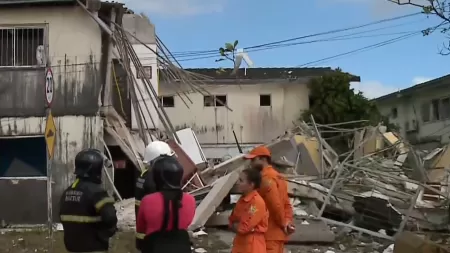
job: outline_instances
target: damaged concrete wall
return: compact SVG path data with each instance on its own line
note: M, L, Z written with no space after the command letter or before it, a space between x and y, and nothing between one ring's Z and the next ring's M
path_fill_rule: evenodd
M283 82L283 84L276 83L232 85L210 85L203 87L214 95L227 95L227 105L234 111L230 111L225 107L205 107L203 94L193 93L187 94L193 102L191 105L185 97L182 98L188 103L188 109L179 96L175 96L175 106L170 108L165 108L175 127L179 129L190 127L195 131L200 143L204 144L211 143L234 143L233 129L240 143L263 143L269 141L279 135L292 126L292 122L298 120L301 112L307 109L309 104L307 85L302 83L289 83ZM176 86L169 84L160 84L159 91L161 96L174 95L174 87L180 88L178 84ZM260 95L271 95L271 106L260 106Z
M95 115L98 110L98 102L101 85L99 69L99 64L101 57L101 31L98 25L80 7L69 6L65 7L33 7L0 9L0 26L16 27L41 27L45 29L44 46L48 46L48 52L44 53L53 71L55 88L54 103L54 115ZM41 67L12 67L0 68L0 116L7 117L21 117L44 116L45 106L44 92L45 84L45 69Z
M400 94L394 98L376 101L378 108L383 115L388 116L391 122L398 125L400 129L401 136L408 139L411 143L416 144L431 142L436 141L445 144L450 142L450 134L445 128L450 124L450 111L449 102L444 100L450 98L450 87L448 81L441 84L428 88L418 89L408 94ZM397 111L396 115L392 112L395 110Z
M53 213L55 221L58 221L58 206L61 193L73 180L73 164L75 155L81 150L88 147L102 150L103 126L103 120L98 116L101 85L100 70L102 39L100 26L81 8L75 5L67 6L24 7L0 9L0 26L28 28L37 27L44 29L44 60L52 70L54 82L54 98L52 108L56 126L56 137L55 150L52 167L52 179ZM45 67L30 66L26 67L15 66L4 68L0 67L0 136L30 136L43 135L45 128ZM2 195L0 202L13 206L14 213L0 213L1 220L5 217L13 223L41 223L46 222L47 205L47 189L45 180L33 178L24 179L19 178L13 182L6 177L0 180L0 188L3 192L26 193L33 193L35 197L34 201L21 201L20 197L15 200ZM29 217L29 210L35 210L38 214Z
M59 200L63 190L68 187L73 180L74 159L76 154L81 150L88 147L94 148L103 149L102 139L103 137L103 120L98 116L93 117L77 116L66 116L62 117L55 117L56 133L55 153L52 166L53 174L52 172L53 182L52 186L53 198L53 209L54 219L58 221L58 208ZM0 203L6 203L15 208L8 208L15 211L9 213L6 210L0 209L0 217L15 222L24 222L27 213L31 210L36 213L31 220L25 220L29 223L41 223L46 221L47 203L46 185L45 180L24 179L10 180L6 178L0 180L0 189L4 192L15 192L16 195L22 192L33 193L33 202L31 203L20 198L10 198L4 195L0 198ZM0 121L0 136L17 136L15 135L28 136L44 135L46 120L42 117L34 117L32 118L2 118ZM40 220L44 217L44 221Z
M154 90L158 93L158 86L157 55L151 51L157 51L155 27L146 17L136 14L125 14L123 17L123 27L135 36L138 40L128 34L127 36L141 62L142 65L147 73ZM155 97L149 93L143 80L137 77L137 86L136 95L143 112L144 124L145 128L153 129L159 126L159 118L151 99ZM139 129L134 108L131 109L131 127L134 131ZM135 77L140 76L134 64L131 64L131 69ZM145 43L145 46L139 42ZM146 47L147 46L153 50L151 50ZM148 111L144 108L148 107Z

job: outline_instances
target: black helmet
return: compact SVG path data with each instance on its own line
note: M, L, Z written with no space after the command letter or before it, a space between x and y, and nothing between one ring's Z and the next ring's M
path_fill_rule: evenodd
M101 182L102 171L104 163L104 157L101 151L96 149L85 149L78 153L75 158L75 175L80 178L85 178L90 179L96 182Z
M164 155L155 159L152 166L152 172L156 188L158 191L165 190L174 190L182 188L182 180L184 171L181 165L178 161L175 156L164 156Z

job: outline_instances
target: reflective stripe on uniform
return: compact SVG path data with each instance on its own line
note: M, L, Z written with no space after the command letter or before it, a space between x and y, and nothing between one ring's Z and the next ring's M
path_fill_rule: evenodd
M70 215L61 215L60 218L61 221L64 222L84 223L94 223L101 222L101 217L95 216L88 216Z
M71 186L72 189L76 188L77 184L78 186L79 181L78 177L73 183Z
M149 170L145 168L143 169L142 170L140 177L144 177L142 176Z
M136 206L140 206L141 202L142 201L136 200L135 199L135 204Z
M138 239L142 239L142 241L145 237L145 234L141 233L136 233L136 238Z
M101 210L105 204L109 204L110 203L114 204L115 202L115 200L114 199L110 197L106 197L99 201L95 204L95 207L97 211Z

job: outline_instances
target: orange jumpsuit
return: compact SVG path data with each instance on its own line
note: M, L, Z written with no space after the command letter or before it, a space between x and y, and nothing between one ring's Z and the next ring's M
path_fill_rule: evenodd
M282 175L275 170L271 165L262 170L261 174L262 176L262 184L258 192L264 200L269 212L269 223L268 230L265 235L266 239L266 253L283 253L285 241L288 239L288 235L284 231L284 226L293 221L293 212L288 195L288 190L287 183Z
M256 190L244 196L242 196L237 203L229 219L229 224L231 228L234 223L238 223L235 237L233 243L232 253L266 253L266 246L264 233L268 230L268 218L269 214L266 208L264 201Z

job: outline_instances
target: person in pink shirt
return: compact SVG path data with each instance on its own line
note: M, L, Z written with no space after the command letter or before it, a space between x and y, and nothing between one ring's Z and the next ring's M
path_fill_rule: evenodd
M191 253L191 242L187 230L193 219L195 214L196 205L194 197L187 193L181 192L182 184L183 168L174 156L170 157L165 156L153 162L152 171L157 192L148 195L144 197L141 203L137 219L137 224L136 231L145 235L143 242L142 253Z

